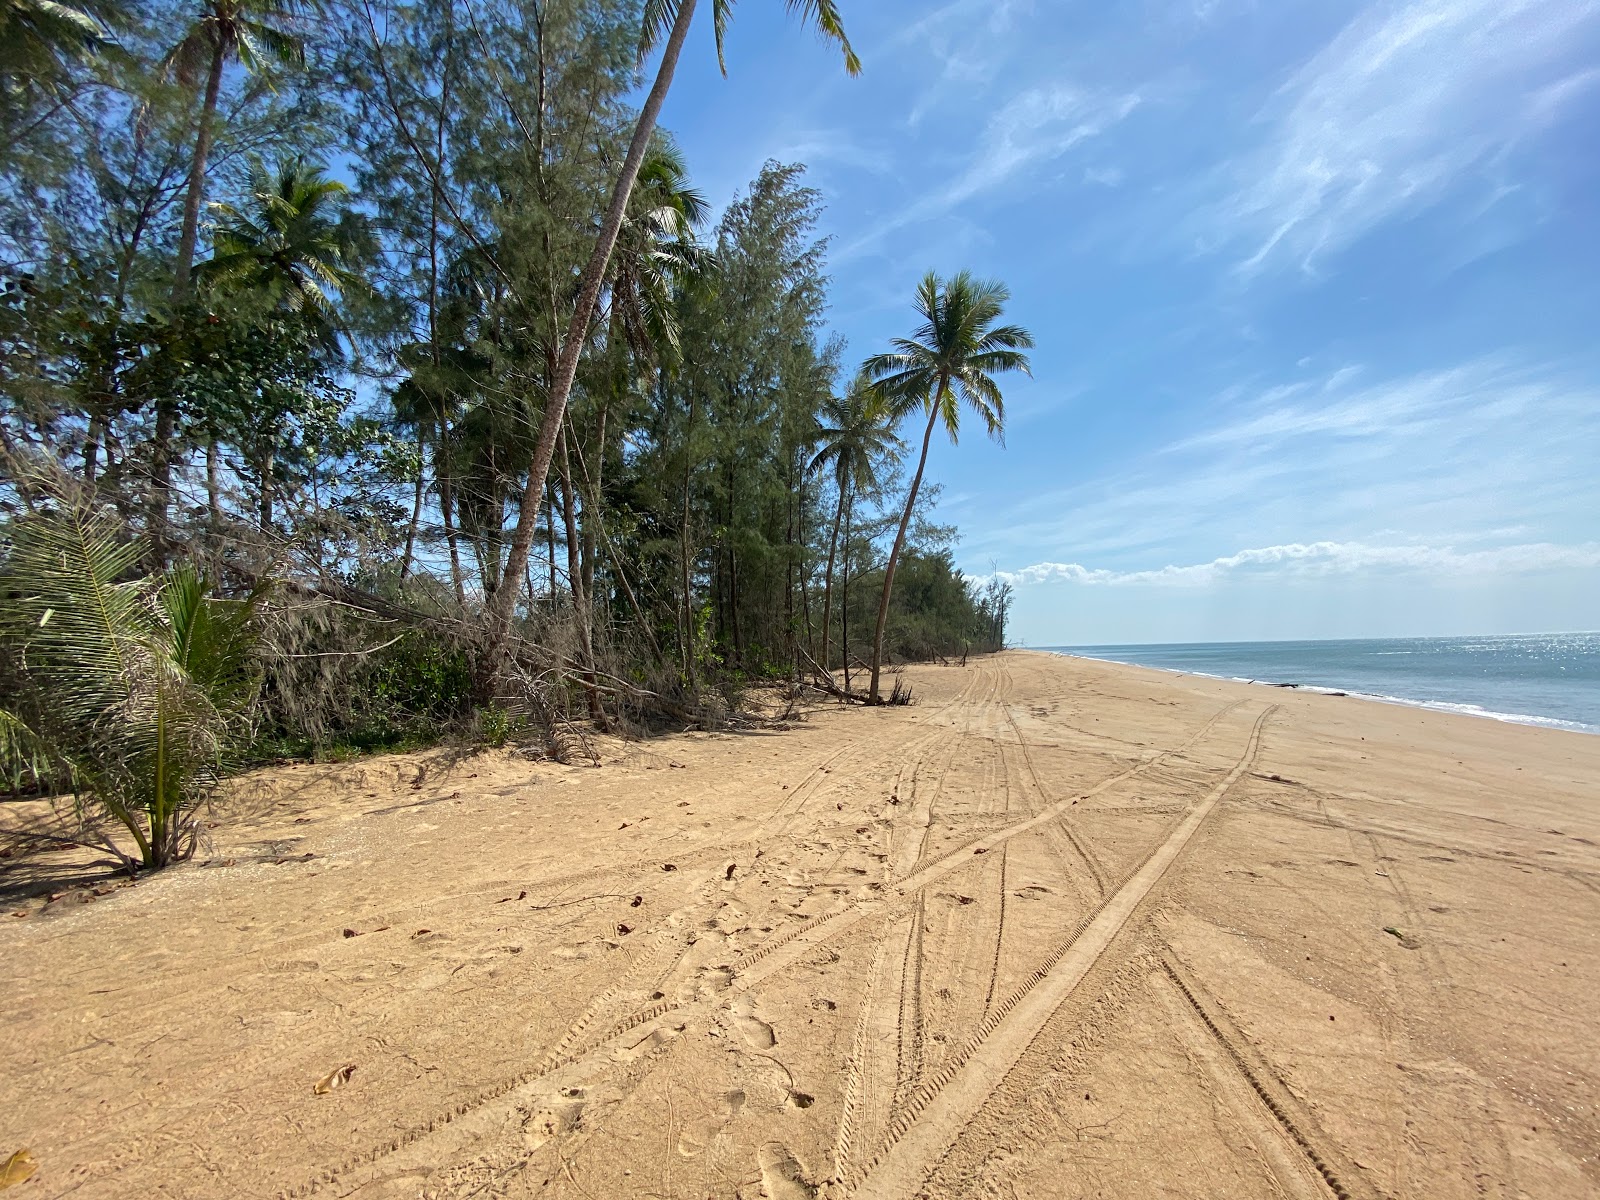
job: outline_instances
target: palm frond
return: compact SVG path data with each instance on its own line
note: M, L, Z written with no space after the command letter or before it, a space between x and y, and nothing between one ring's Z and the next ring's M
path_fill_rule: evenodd
M851 76L860 75L861 64L848 39L836 4L831 0L786 0L786 7L793 14L798 14L803 22L815 25L824 37L838 44L843 54L846 72Z

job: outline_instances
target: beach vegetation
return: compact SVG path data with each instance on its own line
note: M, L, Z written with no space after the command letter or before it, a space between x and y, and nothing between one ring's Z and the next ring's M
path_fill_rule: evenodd
M186 562L152 577L135 573L144 548L123 539L119 520L70 505L30 516L9 526L0 566L0 654L5 655L6 699L0 713L0 767L12 780L51 784L72 795L88 834L97 835L103 817L118 823L137 848L137 865L157 869L188 855L198 834L196 814L216 785L234 747L245 737L259 675L253 657L258 590L237 598L217 597L208 581ZM100 842L132 867L134 859L110 836Z
M925 450L912 476L896 433L916 390L848 370L849 346L830 330L824 202L802 163L768 161L719 213L697 188L688 155L656 121L697 5L691 0L554 0L536 5L438 3L377 10L348 0L161 0L131 8L33 8L19 0L2 17L25 34L0 62L0 535L8 609L4 637L7 788L65 800L145 868L183 857L216 780L236 766L293 757L332 758L459 738L563 755L580 727L634 733L751 719L741 707L756 691L860 698L852 680L875 664L998 648L1005 634L990 595L957 569L954 532L938 524ZM858 67L832 3L786 5ZM999 342L947 376L957 399L981 392ZM964 276L936 286L942 306L951 285L980 308L995 296ZM720 45L732 6L718 1L707 17Z

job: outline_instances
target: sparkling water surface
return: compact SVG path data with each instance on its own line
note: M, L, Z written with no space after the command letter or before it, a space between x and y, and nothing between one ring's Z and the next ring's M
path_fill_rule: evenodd
M1295 684L1311 689L1346 692L1389 701L1522 723L1600 733L1600 632L1461 637L1103 646L1043 647L1059 653L1245 681Z

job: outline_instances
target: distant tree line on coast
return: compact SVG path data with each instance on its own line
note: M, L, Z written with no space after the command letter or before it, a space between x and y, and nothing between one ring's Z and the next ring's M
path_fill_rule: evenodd
M563 753L581 728L632 729L725 721L748 684L765 679L880 703L884 663L993 650L1004 644L1008 588L965 579L954 565L955 530L937 523L923 471L936 426L954 438L966 409L996 438L1004 431L998 375L1027 368L1028 333L1004 322L1005 287L963 274L921 281L910 336L857 366L824 327L829 293L820 198L800 165L769 162L714 224L681 151L656 122L695 11L695 0L456 0L379 6L370 0L5 0L0 12L0 755L9 788L66 790L123 825L149 867L192 848L194 801L239 761L413 744L453 731L490 741L532 737ZM858 65L832 2L790 0L788 6Z

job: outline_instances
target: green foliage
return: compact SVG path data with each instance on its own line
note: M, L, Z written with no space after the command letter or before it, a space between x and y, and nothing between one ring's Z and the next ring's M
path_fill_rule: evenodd
M917 489L900 478L894 426L917 390L840 379L845 347L825 334L828 285L821 198L799 164L768 163L715 224L672 135L654 130L604 270L549 469L535 460L584 272L637 125L640 52L680 11L672 0L404 3L384 9L317 0L165 0L124 10L0 0L0 28L26 32L0 52L0 510L21 533L63 509L31 481L42 462L100 515L111 596L130 597L145 663L158 628L202 633L228 603L166 567L184 560L236 597L267 576L287 579L286 601L253 618L262 684L243 713L214 679L221 748L248 731L251 757L352 754L461 734L499 742L540 720L717 721L752 680L787 679L870 652L871 600L901 508L923 518L904 531L905 589L889 611L888 647L898 658L1002 641L1005 604L964 585ZM120 723L128 702L113 688L51 734L32 649L55 616L0 646L0 692L34 697L0 717L0 739L14 779L46 777L122 807L149 837L155 811L169 840L169 804L94 777L61 747ZM834 5L795 1L788 8L855 60ZM485 611L514 614L507 643L484 635ZM191 805L226 759L219 752L178 805ZM719 48L732 0L710 5ZM998 403L974 374L959 395ZM521 579L506 572L532 535ZM974 312L995 297L972 283Z
M0 577L0 632L18 684L0 725L0 752L12 777L25 770L44 782L71 789L80 808L101 810L126 828L147 868L166 866L193 847L193 810L208 797L247 720L259 677L252 659L256 595L238 601L215 597L207 581L186 565L153 577L130 576L141 548L122 540L119 521L69 506L14 522L8 529Z

